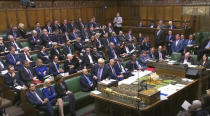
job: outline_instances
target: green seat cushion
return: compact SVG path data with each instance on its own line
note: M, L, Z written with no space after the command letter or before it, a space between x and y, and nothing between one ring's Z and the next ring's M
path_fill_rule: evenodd
M31 56L35 62L38 58L38 55L36 54L32 54Z
M29 42L20 42L21 46L24 47L28 46L29 48Z
M58 66L64 70L64 64L61 64Z
M67 85L68 90L72 91L74 93L81 91L80 80L80 76L76 76L76 77L71 78L67 80L65 80L65 81Z
M179 60L181 57L181 53L173 52L171 56L171 60L178 61L179 61Z
M79 109L85 106L94 102L94 99L90 97L90 93L89 92L85 92L79 91L81 92L77 92L73 95L75 95L76 103L76 109Z

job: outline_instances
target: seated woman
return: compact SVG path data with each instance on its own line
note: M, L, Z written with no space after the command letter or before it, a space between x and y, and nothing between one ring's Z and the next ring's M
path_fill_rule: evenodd
M65 59L64 68L64 72L69 72L69 74L72 74L77 72L77 70L75 66L75 62L72 61L74 56L70 54L68 54L67 57L66 61Z
M63 104L64 104L62 99L61 98L57 98L57 92L56 94L55 90L53 86L52 87L49 79L48 79L47 78L44 82L45 87L42 89L42 94L43 92L44 97L48 99L50 104L53 105L58 105L59 107L59 116L64 116L63 108Z
M44 77L48 75L49 73L48 69L47 68L43 63L41 59L38 59L36 63L37 66L35 68L35 73L37 76L37 77L40 81L44 81Z
M57 75L55 79L55 89L57 94L60 99L61 97L64 102L69 102L69 109L71 116L76 116L75 111L75 99L74 94L70 91L68 89L66 84L63 80L63 77L61 75Z
M206 68L210 68L210 63L206 54L205 53L200 61L199 65L200 65Z

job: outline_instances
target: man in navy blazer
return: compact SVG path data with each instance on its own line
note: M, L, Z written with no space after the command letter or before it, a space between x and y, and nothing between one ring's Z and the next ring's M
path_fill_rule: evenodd
M167 22L169 23L168 29L172 29L170 30L175 29L176 29L176 26L172 24L174 23L171 21Z
M189 38L190 39L186 40L186 46L190 46L195 44L195 41L193 39L193 35L191 34L190 33Z
M23 38L22 37L19 31L18 30L17 26L12 26L12 28L8 30L7 35L13 35L14 38L16 39L17 38L21 38L19 37Z
M53 62L50 64L49 69L49 74L53 74L53 76L57 76L59 74L64 72L63 69L59 68L58 60L58 56L53 56Z
M98 64L94 65L92 69L91 68L91 73L93 77L94 80L99 82L100 81L101 81L107 78L110 78L110 72L108 71L108 67L103 63L105 62L103 58L99 58L98 60Z
M108 55L109 59L117 59L119 56L117 49L116 50L115 46L113 42L110 42L108 50Z
M49 56L48 52L46 52L46 47L44 46L40 46L40 52L38 54L38 58L40 58L43 62L44 64L48 64L52 61L51 60Z
M6 54L6 61L7 65L13 65L15 69L16 70L20 70L22 66L21 60L20 59L18 55L16 54L15 53L15 49L12 45L10 48L10 54L9 52L7 56Z
M52 106L47 98L44 98L43 93L39 90L41 89L36 89L36 88L35 84L31 83L29 85L29 91L26 92L26 95L27 101L31 104L36 106L34 107L40 110L46 111L48 112L50 116L54 116L54 111L52 107Z
M80 79L80 83L82 90L82 91L87 92L94 90L96 86L96 83L94 82L92 77L90 76L92 75L88 75L88 70L87 69L83 69L82 71L83 75L81 75Z
M180 35L178 34L176 34L175 41L174 40L172 45L171 49L172 47L172 52L176 52L181 53L183 49L183 43L180 39Z
M148 59L150 58L149 55L147 55L146 51L142 51L141 55L139 56L138 61L143 68L146 69L147 68L147 64L146 64Z
M116 69L115 67L114 69L115 60L114 59L110 59L109 63L107 64L108 70L109 70L111 79L118 80L119 80L119 81L124 79L124 78L123 74L119 73Z
M24 60L27 60L30 64L31 67L35 67L35 62L33 60L32 56L30 55L30 51L29 47L25 46L27 47L24 47L24 51L21 55L20 53L20 57L23 63Z
M171 47L174 40L175 40L174 35L172 35L172 31L170 31L172 30L168 31L168 34L166 38L166 44L167 52L170 56L172 52Z
M119 42L117 36L115 32L112 32L111 36L112 35L110 39L110 41L114 43L116 45L114 46L119 46Z
M29 37L29 41L30 47L32 50L39 50L39 48L42 43L42 42L39 36L38 35L36 30L34 30L32 31L32 35L33 36Z

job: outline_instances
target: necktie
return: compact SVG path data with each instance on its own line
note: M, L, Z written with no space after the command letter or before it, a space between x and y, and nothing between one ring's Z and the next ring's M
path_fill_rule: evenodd
M3 69L1 61L0 64L0 71L4 70Z
M159 60L162 60L162 54L163 53L159 52Z
M137 60L136 63L136 64L138 68L138 70L141 66Z
M11 54L12 57L15 62L16 62L16 61L15 57Z
M69 40L69 38L67 34L65 34L66 38L66 40Z
M48 27L49 33L52 33L52 30L50 26Z
M100 66L98 69L97 78L98 76L98 81L102 80L101 79L102 69Z
M115 49L112 49L112 53L113 53L115 60L117 57L117 56L114 50Z
M17 36L16 32L13 32L13 33L14 38L18 37Z
M43 101L38 95L36 92L31 93L33 94L38 101L42 103Z
M59 67L58 69L57 64L54 64L57 71L59 74Z
M90 77L85 76L85 77L88 82L88 84L91 84L92 83L89 78Z
M116 76L116 73L113 67L111 66L110 66L112 71L115 76Z
M210 40L207 45L205 46L205 50L206 49L210 48Z
M72 54L71 49L68 45L67 49L68 47L68 53L71 54Z
M27 68L28 73L31 79L33 78L33 75L29 69Z

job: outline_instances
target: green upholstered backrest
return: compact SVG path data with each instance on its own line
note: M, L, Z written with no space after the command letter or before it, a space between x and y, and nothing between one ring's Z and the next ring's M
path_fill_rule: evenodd
M38 55L36 54L32 54L31 56L35 62L38 58Z
M195 66L196 65L198 64L197 58L197 55L191 55L192 58Z
M171 56L171 60L178 61L181 57L181 53L173 52Z
M58 66L64 70L64 64L61 64Z
M73 93L81 91L80 80L80 76L75 76L77 77L73 77L67 80L65 80L65 81L67 85L68 90L72 91Z
M20 42L21 46L24 47L28 46L29 48L29 42Z

